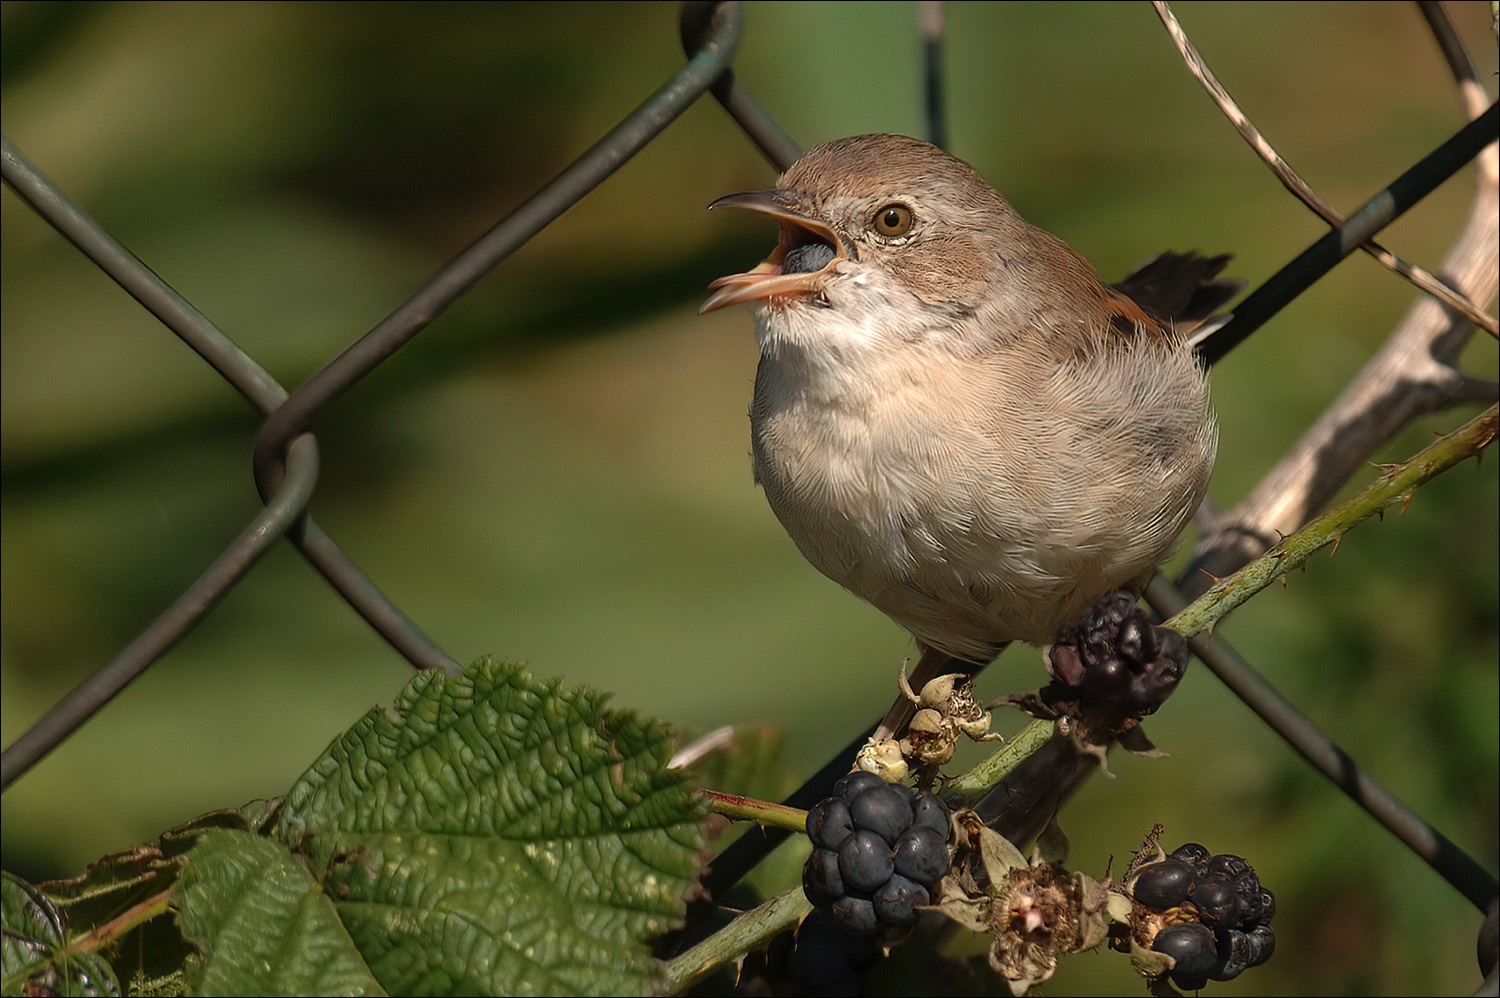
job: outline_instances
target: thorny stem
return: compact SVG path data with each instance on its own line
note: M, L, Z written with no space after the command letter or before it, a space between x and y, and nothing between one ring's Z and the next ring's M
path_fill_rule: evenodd
M1324 506L1378 449L1419 416L1458 405L1495 402L1500 385L1465 374L1457 363L1474 330L1472 316L1449 309L1430 296L1416 300L1377 352L1282 457L1231 510L1201 510L1202 531L1192 564L1176 584L1190 599L1203 593L1210 577L1227 576L1267 550L1277 536L1293 532ZM1437 271L1471 302L1493 302L1497 284L1497 205L1500 201L1500 155L1493 137L1472 161L1475 186L1469 217ZM1493 112L1485 89L1440 4L1422 3L1422 9L1452 71L1465 115L1472 121ZM1264 140L1246 119L1240 132L1258 149ZM1184 36L1178 40L1191 69L1201 61ZM1225 114L1239 126L1240 109L1221 102ZM1205 65L1205 85L1219 99ZM1180 33L1180 26L1170 19L1168 29ZM1493 319L1480 324L1494 331Z
M1053 736L1055 725L1052 721L1034 720L1020 732L1006 741L1005 745L967 772L944 785L942 794L954 797L966 805L971 805L997 786L1023 762L1044 746Z
M665 968L666 986L663 993L676 994L699 982L720 968L767 944L770 939L794 926L813 910L799 886L772 898L739 916L722 929L667 962Z
M742 796L699 788L698 795L706 800L710 811L735 821L752 821L763 826L781 828L796 833L804 832L807 812L802 809Z
M1194 653L1214 675L1313 767L1477 907L1482 912L1496 898L1497 879L1378 780L1269 683L1222 639L1202 632L1189 640ZM1181 607L1182 598L1165 579L1156 578L1147 597L1154 607L1169 611Z
M1377 480L1333 510L1317 518L1230 577L1221 580L1165 624L1189 639L1211 629L1216 623L1255 594L1306 562L1315 552L1335 542L1355 526L1395 504L1409 502L1417 488L1458 463L1478 455L1495 439L1500 422L1500 407L1493 406L1476 418L1430 445L1401 466L1386 469ZM668 994L684 990L725 964L761 946L774 935L793 926L812 909L797 887L747 912L667 964ZM948 784L946 788L966 803L974 801L999 784L1023 762L1052 741L1053 724L1039 721L1032 723L979 766ZM780 812L802 814L795 809L712 792L703 792L713 811L734 818L801 829Z
M168 888L137 903L107 922L97 926L59 951L59 956L89 953L114 944L123 936L134 929L166 913L170 906L171 889Z
M1409 503L1416 488L1442 472L1468 458L1477 456L1496 436L1497 406L1492 406L1473 420L1430 445L1404 464L1385 470L1379 479L1331 511L1317 517L1229 577L1217 580L1206 592L1166 624L1187 638L1210 629L1221 619L1262 589L1304 564L1317 550L1337 541L1354 526L1393 505Z
M1311 764L1482 911L1497 893L1495 877L1424 820L1352 759L1226 645L1210 636L1213 625L1255 593L1304 563L1316 550L1339 541L1351 527L1399 502L1404 508L1418 486L1470 456L1477 457L1497 433L1497 407L1492 406L1478 417L1428 447L1404 465L1386 470L1380 479L1337 508L1311 522L1229 578L1219 580L1201 597L1166 623L1190 639L1194 652L1236 695ZM1150 601L1165 613L1182 599L1171 587L1153 584Z

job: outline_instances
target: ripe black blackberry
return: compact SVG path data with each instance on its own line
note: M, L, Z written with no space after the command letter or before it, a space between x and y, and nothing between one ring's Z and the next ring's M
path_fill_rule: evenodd
M919 908L930 903L933 888L950 867L951 859L947 846L950 824L948 809L938 798L889 783L870 773L855 772L844 777L834 786L834 795L816 804L808 813L806 828L815 848L802 873L804 893L816 907L828 909L846 930L865 935L914 923Z
M1227 981L1271 958L1276 939L1270 923L1275 910L1274 894L1262 886L1252 866L1241 857L1230 854L1213 855L1202 844L1186 843L1161 860L1139 867L1129 885L1132 898L1146 910L1166 917L1168 923L1156 930L1150 948L1175 958L1171 978L1178 987L1188 991L1201 988L1210 980Z
M1053 699L1070 695L1095 714L1120 719L1144 717L1155 712L1175 690L1188 664L1187 644L1175 631L1153 626L1132 595L1123 591L1110 594L1096 602L1079 625L1064 629L1050 649L1047 665L1058 689L1052 691Z

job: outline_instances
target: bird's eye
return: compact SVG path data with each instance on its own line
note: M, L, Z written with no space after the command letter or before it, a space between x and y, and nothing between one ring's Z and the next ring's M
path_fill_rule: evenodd
M913 224L913 216L909 207L898 203L893 203L880 208L875 214L871 223L873 229L879 234L886 237L898 237L906 235L911 231Z

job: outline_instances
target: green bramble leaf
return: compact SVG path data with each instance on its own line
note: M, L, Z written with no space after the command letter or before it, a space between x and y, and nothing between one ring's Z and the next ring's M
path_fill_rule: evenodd
M334 905L298 858L278 843L245 831L223 829L204 833L190 852L174 887L174 903L179 911L178 925L184 938L202 951L188 962L187 982L193 994L320 995L384 995L342 924Z
M680 925L686 896L696 882L702 855L701 807L684 775L666 768L674 743L666 725L607 707L602 694L535 682L521 666L485 659L454 680L434 671L415 677L390 709L372 711L334 742L283 798L201 816L150 843L103 857L78 878L34 887L7 874L4 881L4 993L116 994L127 977L133 994L646 994L658 987L663 967L650 951L653 941Z
M121 988L108 961L95 952L71 950L67 919L50 898L28 883L7 872L0 875L0 966L0 995L46 994L76 996L120 995Z
M673 742L666 725L606 707L602 694L535 682L521 666L483 658L455 680L432 670L412 680L391 711L373 710L330 747L286 796L274 827L274 837L303 858L374 977L392 994L640 994L650 992L661 975L650 942L678 925L701 863L701 810L685 777L666 768Z

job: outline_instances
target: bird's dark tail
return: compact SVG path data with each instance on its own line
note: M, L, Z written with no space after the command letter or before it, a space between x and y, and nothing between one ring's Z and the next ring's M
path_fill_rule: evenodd
M1219 311L1244 290L1247 282L1234 278L1218 278L1232 258L1232 254L1221 254L1210 257L1194 252L1181 253L1169 251L1161 254L1113 285L1115 289L1124 293L1159 321L1171 324L1177 332L1195 344L1228 321L1230 314Z

